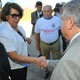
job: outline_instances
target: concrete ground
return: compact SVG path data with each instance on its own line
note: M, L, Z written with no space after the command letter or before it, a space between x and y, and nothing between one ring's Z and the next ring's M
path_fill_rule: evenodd
M44 78L45 74L45 70L40 68L41 67L39 67L32 63L31 62L28 68L27 76L27 80L46 80ZM35 44L34 36L31 36L31 42L32 40L31 45L28 45L29 55L35 57L36 57L40 54L39 53L36 49ZM47 80L49 80L48 78Z

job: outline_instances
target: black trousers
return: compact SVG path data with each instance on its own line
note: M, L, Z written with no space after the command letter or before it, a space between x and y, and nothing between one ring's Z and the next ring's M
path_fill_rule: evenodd
M0 80L12 80L9 78L11 77L6 74L8 73L4 73L0 74Z
M64 37L62 35L63 47L63 51L65 51L67 47L67 43Z
M26 80L27 74L27 67L23 68L17 69L14 70L11 70L11 79L14 80Z
M59 30L59 37L61 34L63 43L62 46L63 46L63 50L64 52L67 47L67 43L61 32L61 30Z

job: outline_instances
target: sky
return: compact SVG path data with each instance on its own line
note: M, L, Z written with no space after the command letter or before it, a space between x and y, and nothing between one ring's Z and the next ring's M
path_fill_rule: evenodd
M3 7L5 3L8 2L15 2L22 6L23 7L31 8L35 8L35 4L37 1L41 1L43 4L44 5L48 4L54 7L56 3L67 2L71 0L2 0L2 5Z

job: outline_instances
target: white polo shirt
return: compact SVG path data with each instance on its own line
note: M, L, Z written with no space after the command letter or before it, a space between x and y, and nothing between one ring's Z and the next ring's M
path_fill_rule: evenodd
M41 41L45 42L46 43L52 43L56 41L59 37L59 30L61 25L61 21L60 18L59 18L55 16L51 17L50 19L46 19L43 17L37 20L35 27L35 33L40 33L40 37Z
M21 36L12 28L8 22L2 22L0 25L0 41L4 46L7 52L16 51L17 53L18 54L26 56L28 56L27 44L26 44ZM29 64L25 63L27 64L16 61L12 61L9 57L10 66L11 64L11 69L15 69L22 68L28 65ZM18 28L22 33L22 35L23 33L26 38L25 34L26 35L22 27L18 26Z

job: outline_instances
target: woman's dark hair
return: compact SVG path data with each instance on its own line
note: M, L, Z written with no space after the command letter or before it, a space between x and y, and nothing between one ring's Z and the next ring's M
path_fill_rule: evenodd
M2 9L1 18L2 21L7 21L6 16L10 14L10 12L11 8L16 9L19 13L21 16L22 18L23 14L23 10L17 3L13 3L7 2Z
M54 12L60 12L61 3L60 5L60 3L56 3L54 10Z
M60 12L60 8L56 7L55 7L53 11L56 12L60 13L58 12Z

